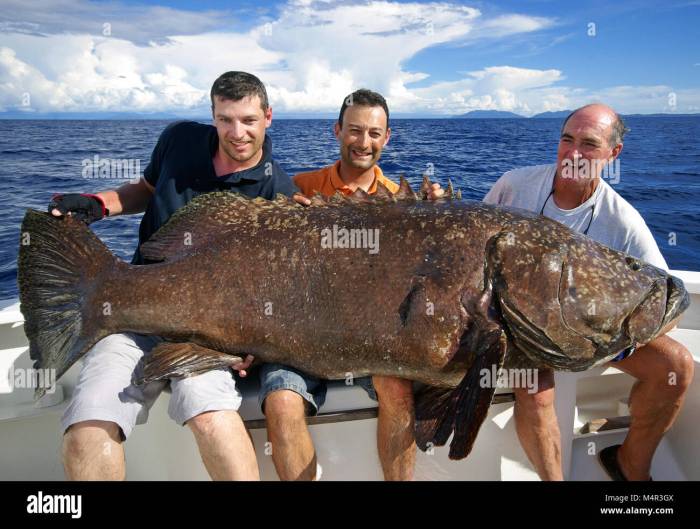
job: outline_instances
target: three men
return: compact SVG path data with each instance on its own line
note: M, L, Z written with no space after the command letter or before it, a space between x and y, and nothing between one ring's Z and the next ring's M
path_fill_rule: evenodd
M178 122L167 127L160 137L142 179L136 184L125 184L117 189L92 195L57 195L49 206L49 211L58 216L68 214L90 222L109 216L145 212L140 226L139 245L144 242L179 209L200 193L223 190L236 191L252 197L274 198L277 193L291 195L295 190L291 180L272 157L272 143L265 131L271 125L272 113L264 86L255 76L242 72L226 72L215 81L210 92L214 126L190 122ZM162 340L156 337L125 333L110 336L97 343L85 357L73 397L61 420L64 429L63 454L65 471L68 479L125 479L123 442L136 424L145 423L150 408L167 383L158 381L138 388L130 383L137 362ZM256 457L250 438L238 413L241 397L230 369L219 369L186 379L172 379L169 415L178 423L188 425L195 435L205 467L213 479L259 479ZM144 264L138 249L132 262ZM237 369L245 371L251 358Z
M64 195L55 197L49 209L56 215L71 214L93 221L108 216L146 211L140 227L139 243L146 241L178 209L200 193L226 189L271 199L278 193L292 195L293 184L272 157L272 145L265 132L273 116L263 84L248 73L228 72L215 81L211 94L214 127L188 122L173 124L162 133L141 182L94 195ZM599 177L604 161L613 162L621 152L624 127L619 117L604 105L589 105L574 112L564 124L556 164L506 172L485 198L487 202L520 207L544 214L609 246L666 269L666 264L641 216ZM160 341L155 337L121 333L101 340L86 357L73 398L64 416L64 463L69 479L124 479L123 442L135 424L145 422L150 408L165 384L160 382L138 388L131 385L131 374L138 361ZM648 479L653 453L678 412L693 374L692 356L682 345L665 335L616 360L615 366L639 379L631 394L632 425L623 445L603 452L600 459L614 479ZM252 445L237 411L241 399L230 370L221 369L188 379L171 379L172 394L169 413L174 420L190 426L196 437L205 466L214 479L258 479L258 470ZM388 106L382 95L359 89L344 102L335 129L342 157L333 165L293 178L304 195L350 193L358 189L373 194L380 183L394 193L399 187L384 176L377 163L391 135ZM304 416L318 412L325 395L324 382L288 367L270 363L261 367L261 404L266 415L274 463L281 479L315 479L318 466ZM412 479L415 455L412 384L407 380L374 376L373 381L379 403L378 452L386 480ZM539 391L533 395L516 388L515 427L526 452L542 479L561 479L559 432L553 405L553 373L549 371L539 373ZM443 194L438 185L431 190L432 199ZM144 263L137 249L133 263ZM246 370L249 362L236 369Z
M613 163L622 151L625 128L621 118L609 107L599 104L585 106L573 112L564 123L559 143L556 165L528 167L507 172L497 181L483 200L488 203L518 207L543 214L614 249L625 252L658 267L667 269L666 263L640 214L600 177L605 165ZM649 480L652 457L665 432L669 429L678 413L693 375L693 358L684 346L667 336L662 336L647 344L640 344L635 351L626 351L613 361L613 365L637 379L630 396L631 427L623 444L607 448L599 453L602 464L612 478L618 480ZM542 479L561 480L560 435L554 408L554 379L552 370L539 371L539 390L532 394L523 388L515 388L516 401L514 414L517 433L525 452Z

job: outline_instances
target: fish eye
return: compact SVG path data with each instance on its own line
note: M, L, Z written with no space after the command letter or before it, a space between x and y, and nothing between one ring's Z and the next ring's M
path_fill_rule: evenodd
M626 257L626 262L630 268L634 271L638 271L641 269L641 265L639 261L631 257Z

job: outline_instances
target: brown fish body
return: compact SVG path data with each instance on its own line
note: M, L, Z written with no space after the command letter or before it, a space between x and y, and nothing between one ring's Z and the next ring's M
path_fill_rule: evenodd
M231 363L248 353L266 362L280 362L326 379L377 374L422 381L430 386L416 399L419 446L444 444L454 431L451 456L459 459L468 453L496 388L478 386L479 372L508 361L521 365L581 370L606 361L627 347L653 339L688 306L688 296L680 281L657 269L574 233L554 221L525 212L454 200L433 203L392 197L318 200L307 209L282 198L275 201L253 200L229 193L210 193L197 198L179 211L140 249L149 266L131 266L115 259L89 230L73 219L58 220L30 209L22 226L33 242L20 248L19 269L20 294L31 354L38 368L56 367L58 377L103 336L126 331L159 335L171 341L155 348L140 381L187 375ZM91 263L79 270L76 262Z
M122 266L104 285L101 296L112 305L111 315L104 317L104 326L113 332L131 331L158 335L173 340L194 342L205 347L234 354L252 353L264 361L286 363L326 379L371 374L402 376L434 385L457 386L468 366L468 357L451 363L470 318L461 298L477 297L484 288L483 249L486 241L501 228L482 219L487 208L455 209L448 202L438 205L417 202L410 204L375 204L359 208L350 205L312 208L273 209L260 215L253 230L243 229L232 238L220 237L210 244L197 242L198 232L193 227L191 248L183 243L181 256L147 266ZM378 253L366 248L323 248L324 229L331 233L346 229L378 230ZM143 249L145 256L160 257L146 244Z

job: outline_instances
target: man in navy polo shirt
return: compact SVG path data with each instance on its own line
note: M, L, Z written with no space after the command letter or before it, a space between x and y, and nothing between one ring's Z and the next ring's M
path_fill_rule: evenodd
M272 157L272 143L265 131L271 125L272 113L264 86L256 76L242 72L226 72L212 86L211 97L214 126L185 121L169 125L161 135L142 178L137 184L126 184L117 189L93 194L55 195L48 210L56 216L72 215L89 223L107 216L145 212L139 229L139 246L168 221L172 214L199 194L224 190L239 192L251 197L274 198L278 192L291 196L296 189L288 176ZM132 373L137 364L161 339L154 336L123 333L109 336L96 344L85 357L72 400L62 419L64 468L68 479L125 479L124 442L135 425L145 423L150 408L167 383L161 380L138 387L131 384ZM195 435L205 467L213 479L260 479L253 446L238 412L242 400L232 373L226 367L193 377L170 379L172 394L169 405L169 415L180 424L187 424ZM236 368L244 375L252 356ZM137 248L132 263L145 264Z

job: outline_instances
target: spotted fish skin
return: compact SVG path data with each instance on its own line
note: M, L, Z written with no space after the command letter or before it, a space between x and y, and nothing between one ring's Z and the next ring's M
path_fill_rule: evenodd
M360 191L349 197L314 198L308 208L280 196L277 200L251 199L228 192L204 194L180 210L140 249L149 266L131 266L115 258L88 228L70 218L59 219L28 209L22 228L32 243L20 246L18 275L21 306L36 368L56 368L59 377L97 341L110 334L127 331L161 336L180 345L164 344L138 381L196 374L217 365L232 365L247 353L265 362L281 362L322 378L339 379L373 374L402 377L455 392L430 413L439 415L442 434L460 429L458 417L470 426L460 438L474 439L494 391L474 387L476 367L507 363L579 371L605 362L630 345L645 343L662 333L688 306L688 296L681 281L652 266L608 248L549 219L528 212L450 198L437 201L420 200L404 180L396 196L384 188L371 197Z

